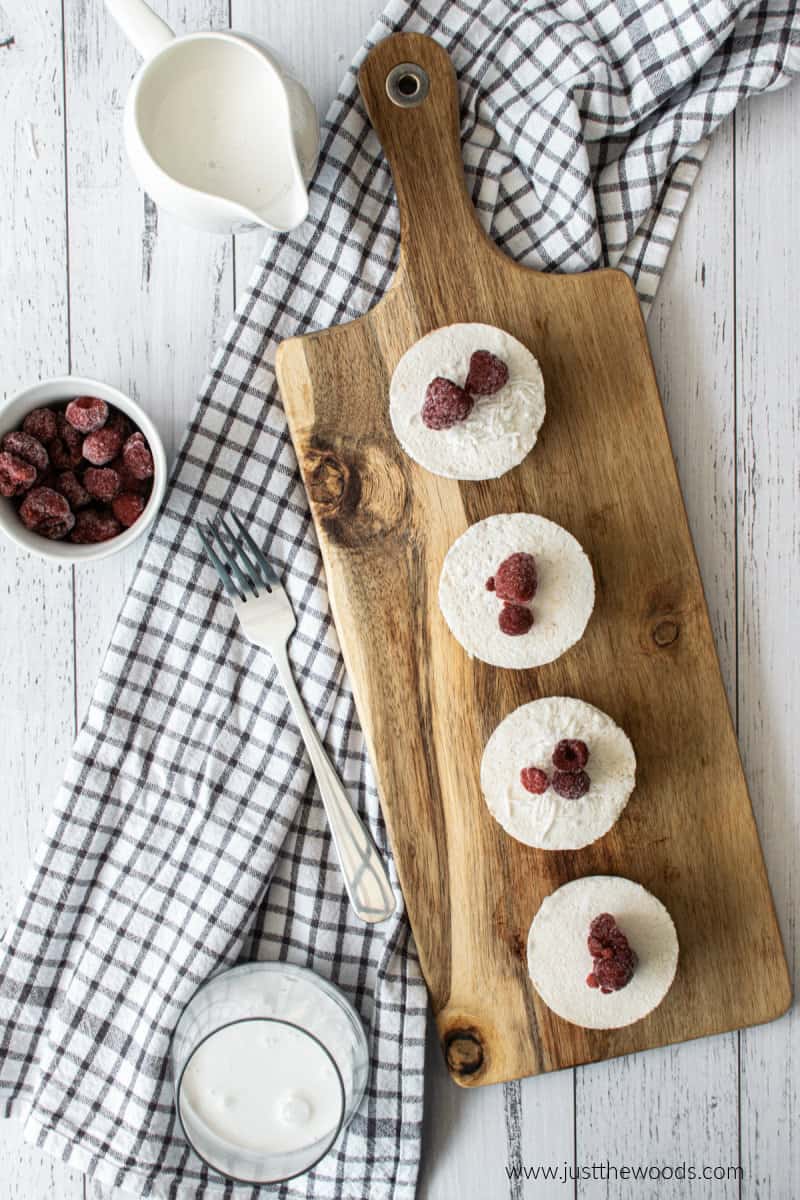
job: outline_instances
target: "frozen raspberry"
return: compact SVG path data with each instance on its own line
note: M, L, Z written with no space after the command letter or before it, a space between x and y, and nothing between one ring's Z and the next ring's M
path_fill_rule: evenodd
M6 434L2 439L1 445L3 450L20 458L34 466L40 475L49 467L49 456L44 446L37 438L23 431L14 431Z
M532 766L523 768L520 773L520 781L524 789L533 794L540 795L545 793L549 785L549 781L546 772L538 768Z
M558 742L552 754L552 762L558 771L570 773L582 770L587 764L589 757L589 749L584 741L576 739L564 739Z
M154 465L153 458L145 438L139 431L129 437L122 448L122 459L127 472L136 479L142 480L152 477L154 473Z
M121 454L108 465L116 471L120 479L120 489L121 493L126 493L145 494L151 486L151 480L147 479L138 479L132 475L126 466Z
M494 576L490 576L487 580L485 586L486 590L491 592L495 592L495 580Z
M505 603L499 615L498 623L502 632L510 636L518 636L527 633L534 623L531 610L521 605Z
M552 778L552 786L558 795L565 799L576 800L582 798L590 789L590 779L586 772L582 770L567 772L556 770Z
M69 470L78 466L82 458L82 435L67 422L63 414L59 412L56 416L58 436L47 444L51 461L58 470Z
M58 474L50 465L45 471L37 473L36 487L46 487L56 491L62 492L57 482Z
M518 552L511 555L500 564L494 577L494 589L499 599L516 603L526 603L534 598L538 584L536 564L532 555L522 552Z
M586 982L590 987L599 987L604 995L625 987L633 976L637 960L627 938L617 924L612 914L602 913L591 922L587 942L587 946L593 959L593 969Z
M107 512L102 512L92 507L81 511L77 515L70 539L74 544L95 544L111 539L121 532L121 527L115 516Z
M42 443L46 443L54 439L58 434L58 426L56 413L48 408L39 408L33 410L25 416L22 427L25 432L36 438Z
M83 508L91 502L90 494L72 471L65 471L55 476L54 489L66 497L73 511Z
M598 960L594 969L595 977L602 993L607 994L625 987L631 980L634 970L634 963L631 956L622 958L617 957Z
M492 353L486 350L478 350L471 355L468 375L465 385L465 389L471 396L479 396L492 395L502 388L508 381L509 375L508 367L504 361Z
M53 540L64 537L74 526L75 518L65 497L46 487L37 487L26 496L19 509L20 518L27 528Z
M427 387L422 412L422 420L427 428L437 431L447 429L466 419L473 407L473 401L466 391L448 379L437 376Z
M123 443L135 432L134 426L127 416L118 409L111 408L107 422L105 427L116 430L121 436Z
M86 396L82 396L74 399L66 406L65 415L67 422L74 428L82 433L87 434L97 431L105 425L108 418L108 405L101 398Z
M0 496L11 497L18 495L33 486L37 477L37 470L32 464L12 453L0 450Z
M120 478L116 471L109 467L101 468L90 467L84 472L83 483L86 490L92 497L107 502L111 502L120 490Z
M57 411L56 415L58 436L65 440L71 448L76 446L81 447L84 436L68 422L63 411Z
M82 448L83 455L93 466L103 466L112 461L119 452L122 442L121 435L114 429L101 429L86 436L83 441Z
M75 454L61 437L57 437L48 443L48 450L53 466L60 471L71 470L79 464L82 458L80 447Z
M610 957L613 953L614 946L622 935L614 916L608 913L601 913L591 921L587 943L589 951L593 958L604 957Z
M113 513L122 526L129 527L135 523L144 510L145 504L144 498L137 494L126 492L117 496L112 503Z

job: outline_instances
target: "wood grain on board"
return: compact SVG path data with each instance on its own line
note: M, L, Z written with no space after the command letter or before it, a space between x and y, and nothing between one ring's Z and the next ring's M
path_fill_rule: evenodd
M358 76L365 102L391 164L401 212L402 251L396 282L372 312L349 325L285 342L278 351L279 380L324 556L335 619L376 770L404 892L451 1075L468 1087L533 1074L764 1021L784 1011L790 999L787 971L637 298L628 278L615 270L560 277L537 274L508 260L485 238L466 194L461 163L456 86L447 54L427 38L407 33L378 44ZM388 380L402 353L428 330L456 321L486 321L507 330L528 345L542 364L549 411L536 449L520 467L495 481L465 484L431 476L402 455L388 420ZM449 634L435 599L442 561L451 544L468 526L496 512L534 511L559 522L577 536L593 562L598 588L597 607L582 642L556 662L534 671L506 672L469 659ZM488 815L479 788L479 760L491 731L517 705L544 695L575 695L596 704L626 728L638 753L638 783L633 799L611 833L587 849L569 853L542 853L511 840ZM590 1032L567 1024L543 1006L528 982L525 958L526 931L543 898L565 881L592 873L616 873L638 880L665 902L676 922L682 952L677 980L663 1004L648 1018L623 1030ZM431 94L416 108L400 109L386 96L385 81L392 66L411 61L425 67Z

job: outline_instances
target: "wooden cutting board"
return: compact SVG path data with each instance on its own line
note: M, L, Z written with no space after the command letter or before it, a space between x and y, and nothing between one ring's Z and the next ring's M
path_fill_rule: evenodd
M571 276L544 275L514 264L484 236L465 190L460 151L457 87L449 57L434 41L420 35L398 33L375 47L358 75L362 96L392 168L401 213L402 249L394 285L370 313L348 325L284 342L277 353L278 378L322 549L335 621L374 764L401 882L449 1069L460 1085L493 1083L763 1022L784 1013L791 1000L787 968L727 703L639 305L630 279L613 269ZM465 321L490 322L519 338L538 357L546 383L547 416L536 448L520 466L496 481L459 483L432 476L406 457L393 435L388 414L389 380L399 358L418 338L440 325ZM438 579L445 553L465 528L491 514L526 510L555 520L577 536L595 567L598 603L583 640L554 663L535 670L507 671L470 660L450 634L437 606ZM539 852L509 838L488 814L478 782L482 750L494 727L519 704L550 694L579 697L607 711L630 735L638 757L637 787L620 821L606 837L578 852ZM554 1015L533 992L526 970L527 929L543 898L567 880L595 873L624 875L643 884L666 904L676 923L681 950L677 979L664 1002L649 1017L623 1030L580 1030ZM429 92L416 107L399 107L387 94L387 76L405 62L427 72Z

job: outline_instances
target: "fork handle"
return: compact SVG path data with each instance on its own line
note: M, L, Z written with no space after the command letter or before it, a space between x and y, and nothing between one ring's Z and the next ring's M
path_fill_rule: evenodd
M276 667L312 763L331 831L348 896L357 915L366 923L374 924L388 919L396 909L396 902L384 863L370 834L355 810L338 776L308 715L294 680L286 648L273 655Z

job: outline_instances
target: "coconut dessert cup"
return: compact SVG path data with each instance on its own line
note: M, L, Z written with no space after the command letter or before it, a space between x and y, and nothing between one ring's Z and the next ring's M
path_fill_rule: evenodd
M636 759L633 747L625 732L605 713L584 701L560 696L531 701L510 713L497 727L486 744L481 763L481 787L489 810L508 835L529 846L551 851L580 849L605 835L619 819L635 787Z
M438 595L440 608L448 627L468 654L489 664L510 669L534 668L552 662L581 639L594 607L595 587L591 563L577 540L563 526L530 512L494 515L473 525L452 544L442 566ZM502 589L501 583L521 583L520 590ZM522 579L526 567L530 578Z
M583 1028L608 1029L621 1028L644 1018L661 1003L674 981L680 950L675 926L666 907L639 883L617 876L589 876L569 882L544 899L530 926L527 947L528 972L535 990L547 1006L566 1021ZM590 931L598 918L606 918L601 924L612 927L611 937L601 938L597 957L589 949ZM598 981L608 982L605 972L620 967L619 988L603 988ZM621 943L620 962L614 961L615 943Z
M413 345L399 360L391 379L389 401L390 419L396 436L405 453L432 474L459 480L485 480L499 477L521 463L534 446L545 415L545 386L537 360L520 341L494 326L476 323L447 325L428 334Z

